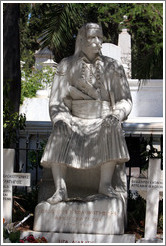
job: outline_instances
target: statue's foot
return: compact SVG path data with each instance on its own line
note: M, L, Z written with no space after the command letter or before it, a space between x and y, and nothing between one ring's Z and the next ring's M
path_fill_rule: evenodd
M117 197L118 195L114 188L110 185L106 185L101 187L100 186L99 193L100 193L110 197Z
M62 201L65 201L66 200L68 196L67 195L67 191L64 189L58 189L53 195L53 196L48 199L47 198L47 202L53 205L54 204L56 204Z

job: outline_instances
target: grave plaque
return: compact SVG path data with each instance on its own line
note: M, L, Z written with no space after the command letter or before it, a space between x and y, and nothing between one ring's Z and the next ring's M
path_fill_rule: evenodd
M116 199L116 197L107 197L101 194L92 196L88 197L87 196L86 200L80 200L72 199L67 202L61 202L57 204L52 205L47 202L42 202L37 205L35 211L34 227L34 231L47 232L61 232L76 233L99 234L120 235L124 234L124 225L121 221L122 217L124 220L124 216L123 199ZM111 225L115 225L112 227Z
M158 214L159 202L159 194L163 189L163 182L161 176L161 159L151 159L149 160L148 175L148 179L140 178L131 178L130 183L130 190L145 191L146 191L146 208L145 227L145 239L150 240L152 240L156 238L157 232Z
M30 186L30 173L13 173L14 165L15 149L4 149L3 152L3 217L7 223L12 221L12 187L15 186Z

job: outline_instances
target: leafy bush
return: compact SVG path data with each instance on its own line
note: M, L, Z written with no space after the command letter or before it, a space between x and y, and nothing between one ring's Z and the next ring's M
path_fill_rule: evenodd
M23 67L22 66L21 75L22 79L21 80L21 105L26 97L29 98L35 97L37 90L42 89L48 88L50 87L54 77L55 73L54 69L52 67L46 66L41 69L42 70L37 69L29 70Z
M159 203L159 210L158 223L159 228L163 230L163 200L160 200Z
M4 148L8 148L13 147L13 145L16 141L17 136L17 132L18 130L22 130L25 128L25 124L26 118L25 114L20 114L20 116L18 112L15 112L11 114L10 108L10 104L7 100L7 102L4 102L3 117L3 146Z
M135 218L134 219L137 223L139 226L142 220L143 221L145 218L146 202L142 197L138 196L137 199L132 199L129 195L128 202L128 214L130 219L131 219Z
M28 152L28 156L29 162L28 169L34 170L33 169L38 167L42 169L43 168L40 164L40 161L42 157L47 141L48 140L44 140L41 142L39 142L39 148L36 150L31 150Z

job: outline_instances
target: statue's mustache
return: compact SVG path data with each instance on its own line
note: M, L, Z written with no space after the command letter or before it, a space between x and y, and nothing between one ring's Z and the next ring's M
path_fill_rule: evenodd
M101 49L102 48L102 44L98 44L95 43L87 45L90 46L92 45L92 47L97 47Z

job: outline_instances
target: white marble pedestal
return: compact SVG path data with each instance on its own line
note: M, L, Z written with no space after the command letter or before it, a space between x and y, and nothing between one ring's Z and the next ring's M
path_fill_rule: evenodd
M147 244L154 243L152 244L161 243L159 244L163 243L163 240L158 238L153 238L145 239L147 238L143 238L139 240L138 239L137 243L142 243Z
M37 205L35 211L34 227L34 231L43 232L57 232L70 233L93 234L101 234L116 235L120 235L124 234L124 205L123 200L119 197L109 197L99 194L90 196L84 200L75 198L74 200L69 199L69 201L65 202L61 202L57 204L52 205L47 202L42 202Z
M28 237L26 236L32 235L36 238L45 236L44 237L47 239L48 243L53 243L62 244L66 243L75 244L81 243L79 244L87 244L104 243L111 244L109 243L134 244L135 242L135 235L131 234L115 235L94 234L85 234L67 233L63 233L45 232L41 232L27 231L23 231L25 232L21 232L21 238Z

